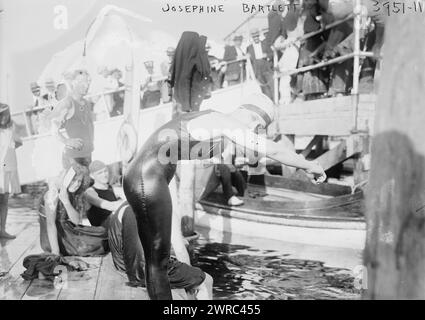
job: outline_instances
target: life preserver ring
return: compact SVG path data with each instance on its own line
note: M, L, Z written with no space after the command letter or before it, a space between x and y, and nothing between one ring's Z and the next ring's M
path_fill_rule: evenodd
M136 153L137 149L137 144L138 140L137 133L133 125L127 122L124 122L119 130L117 143L120 156L121 160L125 163L129 163L134 157Z

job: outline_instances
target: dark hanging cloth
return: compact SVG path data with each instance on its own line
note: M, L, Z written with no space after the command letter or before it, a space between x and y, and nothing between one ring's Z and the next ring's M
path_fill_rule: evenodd
M198 111L202 101L208 94L210 71L210 67L208 57L205 47L207 38L203 36L200 37L198 33L194 32L186 31L182 35L177 46L174 57L171 70L171 76L170 83L172 88L174 88L174 95L176 103L180 105L181 111L185 112Z

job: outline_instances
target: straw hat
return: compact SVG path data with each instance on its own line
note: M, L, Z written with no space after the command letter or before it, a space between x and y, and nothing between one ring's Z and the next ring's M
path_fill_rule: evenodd
M9 106L6 104L0 103L0 113L1 113L9 109Z

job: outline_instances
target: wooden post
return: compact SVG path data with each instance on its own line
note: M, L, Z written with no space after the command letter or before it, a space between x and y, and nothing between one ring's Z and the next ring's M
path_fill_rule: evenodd
M422 14L394 14L389 18L386 29L383 70L381 75L375 122L375 131L372 144L372 159L369 185L366 193L367 221L367 237L364 261L367 268L367 287L363 294L365 299L425 299L425 128L424 124L425 114L425 68L422 60L425 55L425 20Z
M180 177L178 189L179 199L179 205L181 217L182 221L181 222L182 232L184 237L192 236L194 233L195 207L195 170L196 166L195 161L185 160L187 161L180 161L180 168L179 177Z

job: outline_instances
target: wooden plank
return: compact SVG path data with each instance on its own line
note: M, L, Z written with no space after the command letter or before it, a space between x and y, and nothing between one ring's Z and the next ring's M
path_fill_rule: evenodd
M149 300L146 289L144 288L134 288L130 287L126 284L128 280L125 274L119 272L114 268L111 253L102 259L98 281L94 298L96 300Z
M20 300L25 294L31 283L31 281L25 280L20 275L26 270L23 266L23 261L25 257L32 254L36 254L41 252L40 244L38 239L36 239L31 243L30 243L28 248L21 256L12 267L4 278L0 280L0 300Z
M321 141L321 136L317 136L317 135L313 137L313 138L302 152L301 155L305 157L307 157L311 152L314 146L318 144L319 141Z
M67 283L63 285L59 294L58 300L93 300L95 296L96 289L100 272L100 266L102 261L102 257L81 258L77 258L84 261L90 265L89 270L82 272L75 271L67 273Z
M280 131L284 134L309 135L318 135L343 136L350 135L351 131L354 126L352 99L351 96L334 98L322 99L308 101L298 102L282 107L280 111L279 123ZM358 113L358 130L365 130L370 129L373 133L374 103L375 99L374 95L361 95Z
M291 134L307 136L317 135L334 136L346 136L350 135L353 127L353 122L352 117L339 118L333 118L318 119L280 119L279 123L280 129L281 134Z
M16 262L24 253L28 248L34 241L34 240L39 238L39 227L31 223L23 223L18 226L23 230L17 234L17 238L13 240L9 241L1 240L0 259L0 271L4 272L10 270Z
M22 300L57 300L61 289L60 286L56 286L52 281L48 280L35 279L31 283L28 289L25 294L22 298Z
M95 300L149 300L147 292L145 288L134 288L127 285L128 280L125 274L117 271L113 264L112 257L110 254L103 258L101 266L99 277L95 295ZM172 290L173 300L187 300L187 296L185 290Z
M364 148L367 148L365 144L364 139L361 135L352 135L346 139L340 142L337 146L315 159L315 160L319 162L324 169L327 170L349 158L362 152L369 152Z

